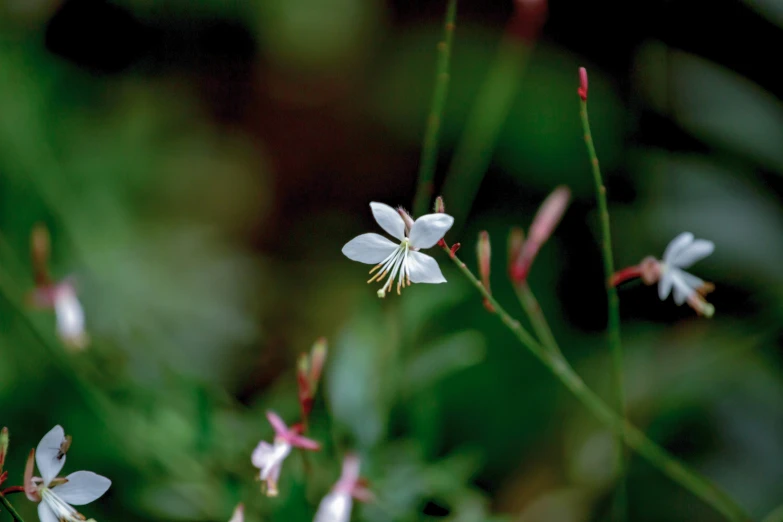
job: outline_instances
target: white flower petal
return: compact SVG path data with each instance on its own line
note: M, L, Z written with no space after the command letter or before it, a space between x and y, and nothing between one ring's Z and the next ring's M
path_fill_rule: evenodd
M705 281L698 277L682 270L677 269L677 271L680 278L684 281L687 286L696 290L705 285Z
M430 256L419 252L411 251L408 254L407 267L411 282L416 283L444 283L446 280L443 275L436 260Z
M58 333L65 339L77 339L84 335L84 311L77 297L73 291L64 291L59 293L54 302Z
M232 518L228 521L231 522L244 522L244 505L240 503L236 507L233 513Z
M673 281L671 275L671 269L667 267L661 277L659 281L658 288L659 298L663 301L668 297L671 292Z
M40 502L38 506L38 514L40 522L59 522L58 518L46 502Z
M350 494L338 492L333 492L326 495L322 500L314 519L314 522L346 522L350 520L352 501Z
M60 449L65 440L65 434L63 428L58 424L44 436L39 443L36 449L35 459L42 478L44 486L48 486L61 470L66 460L66 455L60 455Z
M376 233L367 233L358 236L350 241L343 247L342 252L345 256L352 260L369 264L376 264L381 262L394 252L399 246L386 238Z
M715 247L713 242L706 240L700 239L694 241L684 249L680 251L678 255L672 259L672 264L681 268L687 268L696 262L713 253Z
M371 202L370 205L376 222L388 233L399 240L403 240L405 236L405 224L403 219L395 209L383 203Z
M678 272L672 272L673 290L673 294L674 300L677 305L682 305L694 291L691 287L690 288Z
M414 223L409 235L411 245L415 248L429 248L435 245L439 240L443 238L448 230L452 227L454 220L452 216L442 213L426 214L418 218Z
M260 476L261 480L266 480L273 471L275 467L279 468L284 460L291 453L291 445L284 441L275 443L273 446L265 441L261 441L251 455L251 460L254 466L260 469Z
M673 264L672 260L677 258L680 252L688 246L694 239L694 235L688 232L683 232L673 239L667 246L664 252L662 259L664 263L669 265Z
M55 486L52 490L64 501L72 505L82 505L90 503L99 498L108 490L111 485L111 480L105 477L89 471L78 471L66 476L67 482L61 485Z

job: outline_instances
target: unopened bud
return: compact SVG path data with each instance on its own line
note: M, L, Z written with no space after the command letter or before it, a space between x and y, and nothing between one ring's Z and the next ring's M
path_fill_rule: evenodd
M326 338L322 337L316 341L311 350L310 361L310 371L309 376L313 395L316 393L320 379L325 363L328 351L328 344Z
M509 233L507 246L508 256L508 262L507 264L510 275L514 264L515 266L516 261L521 254L525 239L524 230L520 227L512 227Z
M34 278L36 286L46 285L49 284L48 262L50 255L50 235L48 230L43 224L38 224L33 228L30 239L31 257L32 265L34 273Z
M567 207L570 197L570 190L564 186L559 186L543 202L535 216L529 231L528 237L524 242L521 252L511 270L512 282L519 283L526 279L533 262L542 245L547 241L560 221Z
M583 67L579 67L579 77L580 85L577 92L582 101L586 102L588 95L588 77L586 69Z
M410 232L414 222L413 218L410 215L404 208L398 206L397 210L399 214L403 220L405 224L406 232Z
M2 472L8 449L9 441L9 433L7 427L3 427L0 431L0 472Z
M491 249L491 247L488 232L483 231L480 232L477 244L477 255L480 277L483 285L486 290L491 293L490 284ZM490 302L485 297L484 302L484 307L491 312L495 311Z
M437 213L445 213L445 205L442 196L438 196L435 200L434 208L434 212Z

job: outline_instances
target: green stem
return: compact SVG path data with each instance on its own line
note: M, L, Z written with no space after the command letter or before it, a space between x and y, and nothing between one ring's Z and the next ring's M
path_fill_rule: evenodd
M461 138L456 149L444 182L443 193L444 199L449 206L449 212L460 223L468 213L483 178L487 170L500 133L507 118L531 54L531 47L513 35L506 33L500 43L497 54L490 67L485 80L480 87L476 100L467 118Z
M434 91L426 128L419 169L417 191L414 199L413 212L417 217L428 212L433 192L433 180L436 167L438 147L442 116L446 100L450 76L449 70L451 51L455 27L457 0L449 0L445 18L443 38L437 45L438 53Z
M18 522L24 522L22 518L4 495L0 494L0 502L11 515L14 520Z
M621 343L620 329L619 301L616 289L611 283L611 278L614 273L614 267L610 226L606 192L603 182L598 159L593 141L588 117L587 104L586 100L580 100L580 114L584 133L584 137L591 164L599 210L602 234L602 249L604 269L604 278L608 301L608 332L610 349L612 357L612 385L615 407L622 417L626 418L626 407L623 362L624 357ZM625 520L627 516L627 504L625 479L626 457L622 444L617 444L617 470L619 479L618 490L615 500L615 520Z
M588 388L581 378L560 354L547 349L535 341L529 332L523 328L519 322L511 317L460 259L451 254L448 246L442 247L450 256L459 269L490 303L501 320L525 347L549 369L553 374L595 417L609 428L629 446L672 480L691 492L724 516L728 520L734 522L749 522L752 520L735 501L711 481L681 463L619 415L596 394Z
M530 320L536 335L544 346L556 353L560 354L560 349L537 300L526 282L523 282L514 286L518 298Z

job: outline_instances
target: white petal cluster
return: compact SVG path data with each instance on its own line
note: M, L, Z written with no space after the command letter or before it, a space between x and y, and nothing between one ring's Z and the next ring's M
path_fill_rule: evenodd
M85 505L101 497L111 487L111 481L107 478L89 471L77 471L62 479L57 479L57 485L52 485L65 463L66 455L63 449L67 443L63 428L58 425L48 432L41 440L36 450L35 457L36 463L41 475L39 482L36 486L37 493L41 500L38 508L39 522L82 522L86 519L73 506Z
M252 464L256 467L260 469L260 480L264 483L265 489L265 493L269 496L277 496L278 492L277 486L284 461L291 452L292 448L291 444L287 441L277 436L273 444L270 444L265 441L261 441L252 453L251 458Z
M712 315L712 306L702 300L702 295L711 287L701 279L683 270L688 267L711 254L714 250L714 243L710 241L701 239L695 240L693 234L684 232L671 241L665 250L662 260L659 265L660 271L660 277L658 285L659 296L661 300L665 300L673 290L674 301L677 305L681 305L687 301L693 306L698 305L705 309L701 311L706 315Z
M407 226L405 221L398 211L385 204L373 202L369 205L378 224L400 243L394 242L377 233L368 233L360 235L348 242L342 249L343 254L351 260L376 265L369 273L377 272L368 282L385 280L382 287L378 292L379 297L383 297L390 291L397 279L397 294L403 288L413 283L442 283L446 281L435 259L417 250L433 247L453 225L453 217L443 213L427 214L415 220L411 226Z
M325 496L322 500L317 511L314 522L348 522L350 519L353 501L350 492L334 491Z

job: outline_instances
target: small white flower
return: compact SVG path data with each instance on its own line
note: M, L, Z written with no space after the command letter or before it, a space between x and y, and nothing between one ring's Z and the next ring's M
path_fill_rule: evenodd
M229 522L244 522L244 505L241 503L237 505Z
M714 243L710 241L701 239L695 240L693 234L684 232L671 241L664 252L663 259L658 265L660 276L658 283L659 298L664 301L673 290L674 301L678 306L686 302L700 314L710 317L714 312L714 307L703 299L704 294L712 290L712 285L693 275L683 270L714 252Z
M63 428L57 425L42 438L36 450L31 452L25 473L25 492L30 500L39 502L38 511L40 522L82 522L87 519L71 506L87 504L101 497L111 486L111 481L107 478L88 471L77 471L64 478L56 478L66 460L66 452L69 441L65 436ZM33 477L33 456L42 477Z
M330 492L322 499L313 522L349 522L354 498L363 502L371 502L375 496L362 484L359 474L360 462L356 455L350 454L344 458L341 476Z
M378 272L368 282L379 281L388 276L382 287L378 292L378 297L384 297L392 288L395 279L397 279L397 294L403 288L413 283L442 283L446 281L435 259L418 251L434 246L453 225L454 220L452 216L442 213L427 214L410 223L410 218L404 220L400 212L385 204L373 202L369 204L377 223L400 243L393 242L381 235L374 233L368 233L360 235L350 241L343 247L342 252L349 259L368 264L377 264L369 273Z
M55 287L54 306L57 324L57 332L60 337L68 346L80 349L85 348L88 342L88 337L85 331L85 320L83 308L76 294L75 288L71 284L63 283Z
M272 497L278 495L278 482L283 463L294 447L312 451L316 451L320 449L319 443L301 435L296 427L289 428L279 416L271 411L267 411L266 416L275 431L274 444L261 440L251 455L251 463L260 470L259 476L264 485L266 495Z

